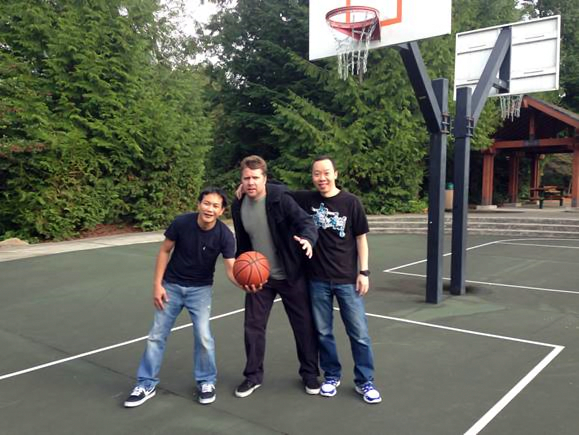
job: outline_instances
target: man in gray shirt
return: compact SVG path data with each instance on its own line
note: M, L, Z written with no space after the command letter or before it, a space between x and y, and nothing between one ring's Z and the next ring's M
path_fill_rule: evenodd
M232 204L232 214L237 242L237 256L244 252L255 250L262 253L268 258L271 267L270 278L262 288L246 287L244 332L246 356L247 360L244 372L245 379L235 390L236 397L247 397L256 389L260 387L263 380L266 330L267 322L276 295L281 297L293 331L300 365L299 372L307 394L316 394L320 392L318 361L318 346L304 273L304 262L312 256L313 247L317 240L318 234L313 220L295 201L284 186L270 184L266 186L267 176L267 164L260 156L248 156L241 163L241 179L244 196Z

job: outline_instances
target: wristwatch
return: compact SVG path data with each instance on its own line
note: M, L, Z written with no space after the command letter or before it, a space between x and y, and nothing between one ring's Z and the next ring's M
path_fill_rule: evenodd
M369 277L370 273L370 271L368 270L361 270L360 269L359 274L364 276Z

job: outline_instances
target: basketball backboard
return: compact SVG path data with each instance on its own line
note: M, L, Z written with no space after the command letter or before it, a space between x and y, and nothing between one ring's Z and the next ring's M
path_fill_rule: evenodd
M511 27L510 65L503 69L501 78L508 83L509 91L492 88L488 96L503 96L555 90L559 88L560 27L560 16L550 17L502 25L456 34L456 45L454 93L456 99L456 88L468 86L474 90L479 80L502 29L507 27Z
M310 0L309 21L309 60L337 56L336 43L333 30L326 21L327 13L334 9L349 6L366 6L378 10L380 23L380 39L369 42L370 49L394 45L451 33L451 0Z

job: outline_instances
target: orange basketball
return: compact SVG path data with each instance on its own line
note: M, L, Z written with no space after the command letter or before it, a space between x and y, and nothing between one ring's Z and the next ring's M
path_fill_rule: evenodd
M239 284L258 287L266 282L269 277L270 269L269 263L266 257L262 254L256 251L247 251L239 256L235 261L233 268L234 277Z

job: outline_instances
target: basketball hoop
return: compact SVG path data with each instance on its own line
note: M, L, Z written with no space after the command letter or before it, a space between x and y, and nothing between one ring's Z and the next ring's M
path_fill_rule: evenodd
M509 119L512 121L516 118L520 117L521 103L522 105L523 95L507 95L505 96L499 95L501 111L501 116L503 120Z
M373 8L364 6L347 6L334 9L330 11L326 14L326 22L331 28L335 30L334 35L336 43L336 50L338 54L338 73L341 79L345 80L351 74L358 74L362 80L363 75L367 70L367 61L370 40L380 40L379 10Z

